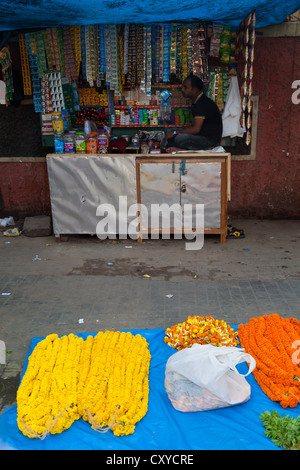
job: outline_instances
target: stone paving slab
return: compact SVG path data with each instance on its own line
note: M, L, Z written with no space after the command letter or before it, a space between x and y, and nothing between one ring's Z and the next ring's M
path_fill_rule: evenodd
M52 333L64 334L88 331L93 332L107 329L164 328L185 320L188 315L210 315L216 318L223 319L232 325L248 321L251 317L275 312L287 317L293 316L300 319L300 280L266 281L241 280L229 281L207 281L199 280L176 283L168 281L158 281L147 279L95 276L55 278L48 276L30 275L27 279L21 276L1 277L0 283L11 296L0 296L1 324L1 337L6 343L8 349L12 351L12 359L24 358L32 337L42 337ZM169 294L174 296L170 298L165 297ZM84 323L78 323L81 318Z

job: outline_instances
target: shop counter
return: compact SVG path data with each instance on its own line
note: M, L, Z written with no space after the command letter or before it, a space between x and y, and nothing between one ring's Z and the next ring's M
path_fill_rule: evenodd
M227 225L227 203L230 198L230 154L223 152L182 152L174 154L47 154L47 163L50 192L53 228L55 236L59 241L61 235L82 234L98 235L100 238L114 238L119 237L126 238L129 232L131 238L135 238L140 242L145 238L167 233L171 234L195 232L196 224L194 209L198 203L204 205L204 234L218 234L222 243L226 241ZM160 220L154 225L151 209L155 204L162 208L164 203L172 210L172 218L167 210L165 219L162 210ZM128 231L129 225L133 220L133 208L137 222L136 236ZM183 219L184 208L191 208L191 220ZM104 226L105 219L105 235L99 236L99 232ZM180 217L179 226L176 221Z

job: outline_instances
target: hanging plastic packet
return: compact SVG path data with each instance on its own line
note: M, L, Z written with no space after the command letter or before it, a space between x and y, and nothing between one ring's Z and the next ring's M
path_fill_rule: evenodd
M213 25L213 31L210 44L210 50L209 55L213 57L219 57L220 50L221 36L223 30L223 26L221 25Z
M172 93L168 90L163 90L160 94L161 97L164 102L165 102L169 101L172 96Z

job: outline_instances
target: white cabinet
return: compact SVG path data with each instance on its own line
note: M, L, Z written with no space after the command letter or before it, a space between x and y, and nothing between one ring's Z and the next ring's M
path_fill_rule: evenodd
M196 154L183 157L175 156L167 157L137 157L137 175L138 201L141 205L140 218L140 233L145 236L150 233L167 233L169 228L175 234L180 230L200 228L196 221L196 207L202 205L204 209L204 233L215 233L220 234L222 243L226 240L227 226L227 208L229 165L230 154L212 155L200 157ZM159 205L161 210L157 211Z

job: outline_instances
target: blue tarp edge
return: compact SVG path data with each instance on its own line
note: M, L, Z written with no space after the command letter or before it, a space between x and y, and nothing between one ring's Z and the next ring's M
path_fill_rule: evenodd
M261 0L245 0L241 2L237 0L227 0L217 1L203 0L199 3L192 0L170 0L163 2L156 0L124 0L120 1L78 0L69 1L65 0L42 0L38 2L31 0L16 0L12 2L8 0L0 0L0 31L11 30L17 30L29 28L42 28L72 25L85 25L105 23L113 24L138 23L142 24L172 22L188 22L207 21L229 25L237 28L248 14L255 10L257 18L257 28L280 23L286 20L287 16L300 9L300 0L273 0L269 1Z

